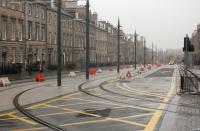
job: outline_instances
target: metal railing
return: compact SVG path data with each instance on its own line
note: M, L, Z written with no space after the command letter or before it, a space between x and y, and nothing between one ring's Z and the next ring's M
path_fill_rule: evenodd
M192 93L196 93L200 94L200 89L199 85L200 81L200 77L196 74L190 70L183 67L184 66L179 66L180 80L180 93L184 93L187 92Z

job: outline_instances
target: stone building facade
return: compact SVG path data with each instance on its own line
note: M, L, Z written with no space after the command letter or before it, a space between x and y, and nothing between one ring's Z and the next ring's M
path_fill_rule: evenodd
M197 26L197 30L194 30L196 31L192 34L191 43L194 47L194 51L195 51L193 55L194 59L193 57L194 63L196 65L200 65L200 24Z
M22 5L22 4L13 5L7 1L3 0L0 3L0 69L7 67L11 68L11 64L12 65L18 64L18 66L22 66L23 61L24 63L25 53L25 46L24 42L25 40L25 36L24 31L25 33L24 22L24 15L23 11L24 9ZM1 73L3 70L0 71L0 72Z
M57 12L56 7L46 3L38 2L35 0L27 0L27 2L23 2L22 0L16 0L16 3L12 3L4 0L0 0L0 69L1 69L0 73L8 67L13 69L13 66L18 66L20 70L19 72L25 70L36 70L56 69L57 63ZM62 65L63 69L72 69L70 68L84 69L85 65L85 52L86 42L85 35L86 29L85 16L85 7L81 6L76 9L77 11L70 13L69 9L63 8L62 13L61 22L62 30L61 34L62 50L61 54L62 60ZM117 61L117 28L110 23L105 21L98 21L97 13L90 13L90 59L91 67L98 66L115 65ZM122 30L122 37L120 38L121 44L121 59L123 56L123 63L131 63L133 60L133 42Z
M24 17L26 31L25 32L26 35L25 40L25 69L27 66L33 68L31 69L36 70L40 68L44 68L42 66L45 64L46 60L46 53L47 29L47 10L46 5L39 3L28 1L26 6L27 6L25 13L25 19Z
M103 65L107 64L108 60L107 58L108 53L107 49L108 45L108 40L106 26L106 22L104 21L99 21L96 29L96 47L97 63L99 65Z

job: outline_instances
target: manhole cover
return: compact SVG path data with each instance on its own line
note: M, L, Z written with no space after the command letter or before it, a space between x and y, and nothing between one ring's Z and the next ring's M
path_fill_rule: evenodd
M111 109L109 108L107 109L100 110L96 109L85 109L81 112L83 112L87 114L80 113L76 116L78 117L95 117L91 115L98 115L102 117L108 117L111 111Z

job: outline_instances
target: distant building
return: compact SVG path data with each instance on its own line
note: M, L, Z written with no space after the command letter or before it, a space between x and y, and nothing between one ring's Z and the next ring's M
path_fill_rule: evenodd
M192 35L191 42L191 43L194 47L194 52L195 50L194 55L194 64L196 65L200 65L200 23L197 27L197 31L196 29Z
M183 58L183 53L182 49L167 49L164 53L165 58L164 56L164 58L165 62L164 60L165 64L167 64L172 60L179 62L181 62L181 61Z
M10 1L2 1L0 4L0 22L1 26L0 31L0 74L9 73L16 73L27 70L27 71L52 70L57 68L57 8L55 4L56 0L39 0L41 1L33 0L28 0L25 2L21 2L21 0L16 0L15 4ZM76 0L62 0L61 21L61 46L62 68L65 69L85 69L86 49L86 40L85 36L86 28L86 17L85 6L79 6ZM89 45L90 53L90 67L116 65L117 61L117 28L107 21L99 21L97 13L90 11L90 33L89 37L90 41ZM132 64L134 60L134 44L132 36L125 33L121 29L120 46L120 61L124 64ZM137 63L143 63L143 41L138 38L137 45Z

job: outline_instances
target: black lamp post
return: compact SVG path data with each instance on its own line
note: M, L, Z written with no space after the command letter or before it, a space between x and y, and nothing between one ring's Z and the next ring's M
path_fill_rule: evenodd
M31 74L31 69L32 61L31 63L32 59L31 61L32 55L32 48L29 48L28 53L28 68L29 76L31 76L32 72Z
M137 46L136 48L137 44L137 36L138 36L135 30L134 37L134 55L135 59L134 57L135 63L135 71L137 67L137 56L135 55L137 55L136 51L138 50L136 50Z
M61 14L62 0L58 0L57 3L57 14L58 12L57 19L57 32L58 30L57 35L57 86L61 86L62 85L61 74L61 66L62 62L61 57Z
M41 71L43 71L43 66L45 62L44 61L44 49L42 50L42 54L41 67Z
M89 39L89 35L90 27L89 29L90 24L89 26L90 21L89 14L89 8L90 4L89 6L89 0L87 0L86 3L86 80L89 80L89 75L90 61L90 51L89 53L90 43L89 45L90 41Z
M118 26L117 35L117 72L119 75L120 71L120 29L121 25L120 27L120 21L118 17L118 24L117 28Z
M146 63L146 57L145 59L146 55L146 39L144 37L144 68Z

